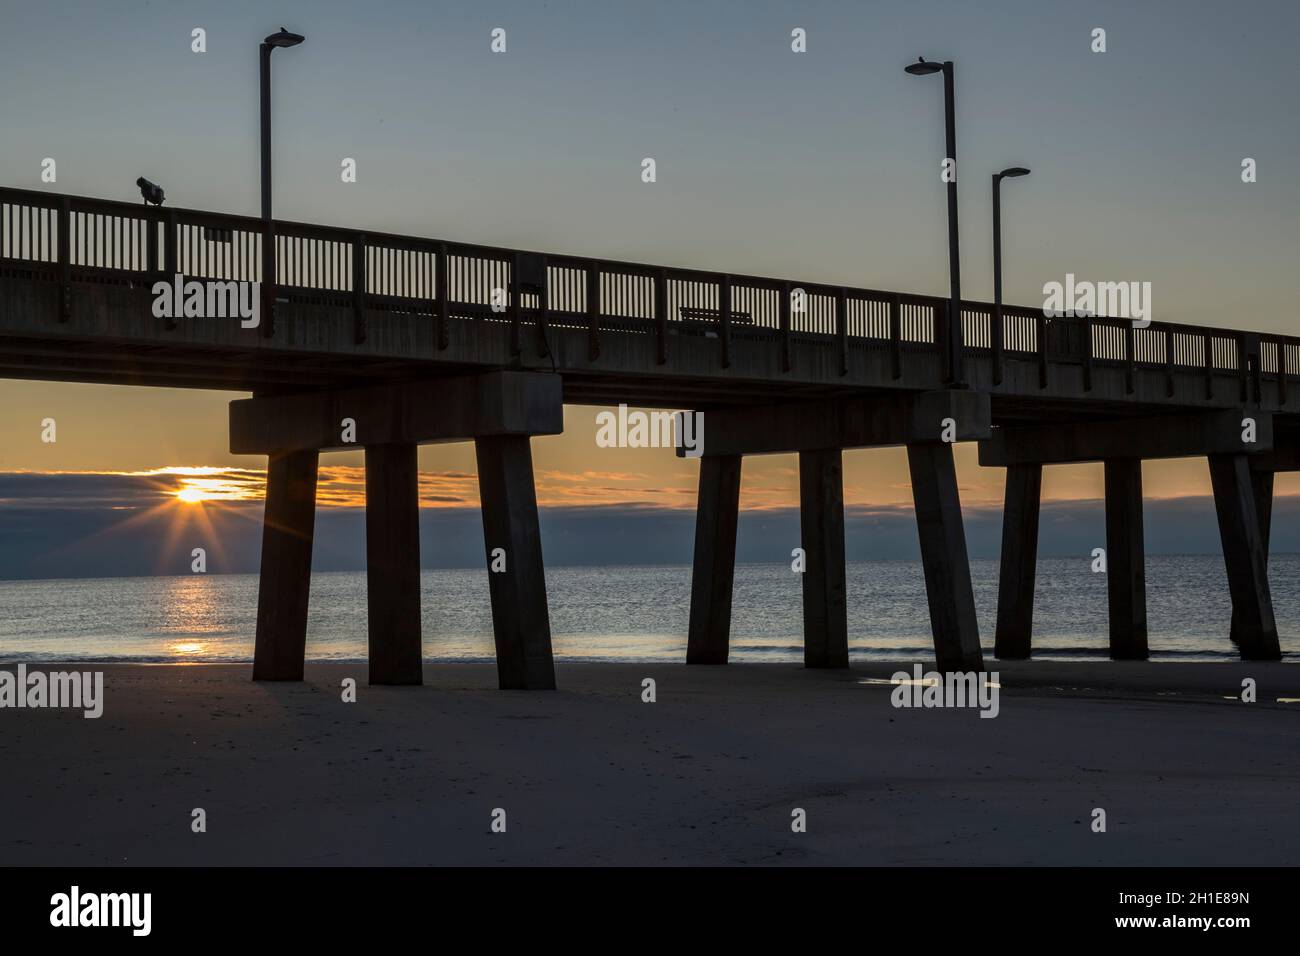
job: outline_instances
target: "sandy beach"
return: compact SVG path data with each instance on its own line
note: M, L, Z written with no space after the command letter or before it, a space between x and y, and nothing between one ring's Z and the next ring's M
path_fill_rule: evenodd
M999 717L981 720L976 710L895 709L886 679L903 665L857 665L849 671L810 671L791 665L560 664L557 692L500 692L492 665L427 664L423 688L367 687L365 664L308 664L305 684L252 684L249 666L44 665L39 669L104 671L104 714L93 721L72 710L1 710L0 863L8 865L479 865L844 864L857 865L1291 865L1300 831L1294 803L1300 787L1300 704L1277 700L1300 697L1300 668L1287 664L1026 663L997 665L1002 684ZM358 702L343 703L339 686L347 676L358 680ZM1257 703L1237 700L1244 676L1258 681ZM807 810L807 833L791 832L792 809ZM1107 833L1091 832L1092 810L1106 809ZM191 832L192 809L206 811L207 833ZM645 677L656 679L657 702L641 702ZM506 833L490 830L496 808L506 810Z

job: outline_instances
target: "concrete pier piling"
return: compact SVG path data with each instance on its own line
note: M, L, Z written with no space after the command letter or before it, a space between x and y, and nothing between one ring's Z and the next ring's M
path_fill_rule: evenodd
M799 452L801 539L806 565L802 578L805 666L812 668L842 668L848 666L848 651L842 451L836 448Z
M1246 456L1242 454L1216 454L1208 456L1229 589L1232 598L1234 635L1244 660L1279 660L1281 655L1267 572L1268 537L1264 529L1267 521L1261 521L1255 483ZM1268 505L1263 506L1271 510L1271 493Z
M697 509L688 636L687 664L725 664L728 658L742 459L740 455L707 456L701 460Z
M366 526L369 681L371 685L409 685L422 683L422 656L417 446L411 442L366 445L365 450Z
M302 681L303 675L314 529L319 452L311 449L272 453L268 456L253 679L267 681Z
M980 670L983 665L951 444L990 436L989 396L962 390L939 390L919 393L729 409L705 413L706 437L701 464L688 663L726 663L730 623L740 465L744 455L798 453L800 465L801 542L806 562L803 578L805 667L844 668L849 664L842 463L844 449L907 446L937 661L941 669Z
M981 671L983 664L969 563L951 445L942 441L908 444L907 451L937 665L940 671Z
M1275 660L1280 654L1267 578L1268 518L1271 508L1273 471L1297 465L1294 452L1275 448L1273 414L1261 411L1220 410L1069 424L1000 427L980 445L980 465L1007 467L996 651L999 657L1022 658L1030 655L1038 512L1043 464L1103 462L1105 495L1105 541L1110 657L1140 661L1149 657L1142 508L1142 464L1144 460L1202 457L1208 458L1233 606L1233 635L1244 659Z
M556 687L542 550L529 437L525 435L482 436L475 440L485 544L489 566L489 585L500 688L505 689L552 689Z
M1146 600L1141 460L1136 458L1115 458L1104 461L1105 513L1105 533L1107 564L1107 587L1109 606L1109 646L1111 659L1144 660L1149 657Z
M1030 657L1037 556L1042 477L1042 465L1037 463L1008 465L1005 486L995 645L995 656L1000 659L1023 659Z
M236 454L267 454L269 466L254 675L255 680L302 680L316 480L320 452L364 448L366 471L367 594L370 684L410 685L422 683L419 514L417 446L425 442L476 441L484 529L489 551L501 549L501 569L488 571L501 688L547 689L555 686L544 571L531 457L530 436L562 431L562 398L558 375L510 371L397 384L260 397L230 403L231 449Z

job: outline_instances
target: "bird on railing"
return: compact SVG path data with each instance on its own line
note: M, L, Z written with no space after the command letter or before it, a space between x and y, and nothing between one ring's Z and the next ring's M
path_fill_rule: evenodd
M146 205L151 204L159 206L163 204L165 197L164 191L162 187L149 181L143 177L139 177L136 182Z

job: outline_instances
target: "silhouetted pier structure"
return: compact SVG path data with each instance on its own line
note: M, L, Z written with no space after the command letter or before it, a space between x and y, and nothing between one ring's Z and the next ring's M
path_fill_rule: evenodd
M741 466L746 454L799 453L806 664L842 668L847 662L842 449L906 445L938 665L944 669L983 667L952 452L953 441L979 441L981 463L1008 469L996 649L1005 658L1029 655L1042 466L1065 462L1104 461L1111 654L1119 659L1147 657L1140 462L1154 457L1208 457L1233 605L1233 637L1248 660L1281 656L1266 574L1273 473L1300 468L1300 421L1287 395L1300 363L1300 338L1107 317L1046 317L1040 309L1006 306L996 328L990 303L963 301L960 320L963 381L954 382L947 367L953 323L946 298L506 249L281 221L274 225L274 311L249 329L236 318L156 318L152 283L177 275L204 282L260 282L263 226L257 218L0 188L0 376L18 378L251 391L253 398L231 403L231 451L267 455L269 461L255 668L258 679L301 679L319 452L363 446L366 462L371 681L416 684L420 679L416 446L425 442L475 440L487 548L504 550L507 570L489 574L501 685L530 688L555 686L529 436L560 431L563 403L683 408L705 412L688 656L696 664L727 660ZM343 439L343 418L354 422L355 444Z

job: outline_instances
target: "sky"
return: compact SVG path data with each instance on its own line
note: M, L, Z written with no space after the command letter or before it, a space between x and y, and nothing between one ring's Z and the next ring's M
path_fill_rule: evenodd
M257 214L257 42L282 25L308 36L303 46L274 54L275 190L277 217L463 241L943 295L947 280L941 84L902 72L919 55L956 62L963 294L991 298L989 173L1013 164L1034 170L1003 188L1006 300L1036 306L1045 282L1079 278L1150 281L1155 320L1295 332L1293 278L1300 251L1300 125L1295 122L1300 6L1292 2L817 2L332 2L0 2L0 88L6 89L0 183L133 201L137 175L164 184L170 205ZM0 574L14 577L38 557L85 551L78 568L118 567L124 540L137 540L141 567L165 550L152 530L160 492L168 517L184 491L221 522L256 505L264 461L228 453L225 408L235 393L0 381L0 531L39 550L11 556ZM568 407L564 435L533 440L540 505L597 555L655 556L656 529L690 527L698 465L657 449L596 449L594 408ZM1148 462L1149 535L1177 551L1216 547L1179 509L1212 519L1204 461ZM852 515L906 516L911 494L902 450L847 452L844 494ZM422 499L431 521L460 522L476 502L472 445L422 448ZM743 506L782 529L798 499L796 458L773 456L745 462ZM1003 472L979 467L971 445L956 451L973 552L995 549ZM1101 466L1048 468L1044 496L1086 527L1101 491ZM325 456L321 508L352 529L361 500L360 454ZM689 561L689 537L664 530L665 554ZM903 556L908 544L874 533L880 556ZM57 160L57 184L40 182L43 158ZM642 158L656 159L657 182L641 182ZM35 521L36 538L15 538L15 521ZM1243 158L1256 159L1258 181L1241 182ZM342 159L356 159L357 182L341 182ZM58 421L58 441L42 442L41 421ZM792 29L806 30L807 52L791 51ZM506 30L506 52L491 52L492 29ZM1070 536L1044 537L1045 549L1075 547ZM206 31L207 52L191 51L193 29ZM1092 52L1094 28L1106 30L1106 52ZM1300 482L1283 477L1279 494L1300 494Z

